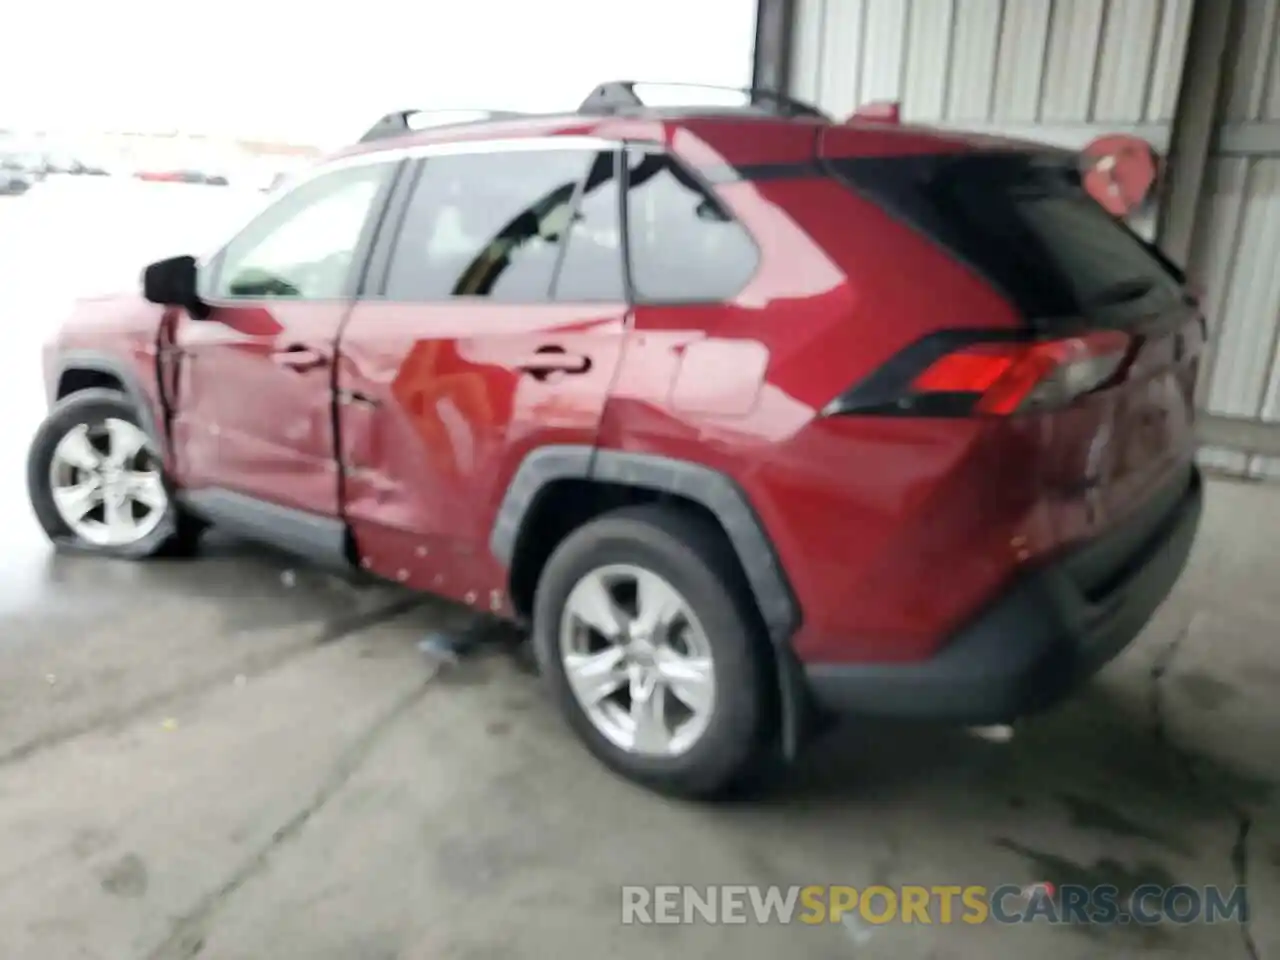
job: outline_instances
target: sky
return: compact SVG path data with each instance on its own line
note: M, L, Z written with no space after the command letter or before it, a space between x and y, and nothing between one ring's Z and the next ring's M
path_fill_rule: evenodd
M6 10L0 40L0 128L165 130L279 139L331 145L358 135L385 112L413 107L551 110L574 107L600 80L625 79L746 85L749 81L756 0L444 0L329 0L202 0L74 0L70 3L18 3Z

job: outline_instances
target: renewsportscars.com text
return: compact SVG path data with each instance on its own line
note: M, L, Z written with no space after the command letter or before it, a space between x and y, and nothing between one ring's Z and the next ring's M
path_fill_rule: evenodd
M858 920L866 924L1021 924L1025 923L1082 924L1240 923L1249 920L1246 888L1144 885L1127 892L1110 885L1008 885L992 887L977 885L917 885L856 887L845 885L768 886L726 885L704 887L673 885L623 887L621 923L628 925L669 924L827 924Z

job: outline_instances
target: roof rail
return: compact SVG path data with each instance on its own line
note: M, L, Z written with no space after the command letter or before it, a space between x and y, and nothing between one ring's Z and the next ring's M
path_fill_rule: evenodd
M389 113L383 116L359 138L358 143L366 143L407 134L424 129L506 119L514 119L527 115L518 112L481 109L412 109Z
M578 112L585 114L607 114L668 107L693 109L727 106L717 102L714 96L706 100L684 101L673 105L648 104L637 91L636 87L653 87L687 91L706 91L716 94L730 93L745 96L746 102L740 106L758 109L763 108L775 115L790 117L811 117L826 120L831 119L815 106L776 91L755 87L741 88L703 84L655 82L618 80L599 84L579 106Z
M578 114L605 115L634 111L682 109L694 111L711 109L750 110L786 117L812 117L830 122L831 118L813 105L778 92L762 88L741 88L700 84L618 80L605 82L597 86L578 108ZM507 110L449 108L445 109L414 109L391 112L383 116L358 139L361 144L405 135L423 129L526 117L531 114ZM666 88L682 92L674 104L645 103L637 87ZM731 104L724 102L724 93L743 98L743 103ZM696 91L705 91L700 98Z

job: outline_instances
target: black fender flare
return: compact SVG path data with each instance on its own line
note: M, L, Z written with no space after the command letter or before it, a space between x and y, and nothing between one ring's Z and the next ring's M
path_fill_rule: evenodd
M800 609L769 536L741 486L721 472L701 464L655 455L596 449L585 445L556 445L537 449L526 456L510 482L496 515L490 537L490 550L507 568L511 566L522 527L541 493L556 480L575 479L622 484L687 498L705 507L721 524L740 563L774 649L781 699L782 740L785 756L792 757L797 751L807 705L802 674L789 642L800 622Z
M141 426L159 450L166 450L165 436L159 425L154 406L137 373L121 360L113 356L95 351L75 350L60 354L56 359L50 384L48 400L51 407L56 402L60 385L66 373L73 371L82 371L106 374L119 381L124 392L138 412Z

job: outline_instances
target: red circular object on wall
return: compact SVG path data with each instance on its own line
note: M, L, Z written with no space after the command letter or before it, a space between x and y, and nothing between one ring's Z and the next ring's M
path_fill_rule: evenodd
M1131 215L1139 209L1152 193L1158 173L1157 157L1151 145L1144 139L1128 135L1117 134L1103 136L1091 142L1082 152L1082 175L1084 188L1105 208L1113 215L1119 217Z

